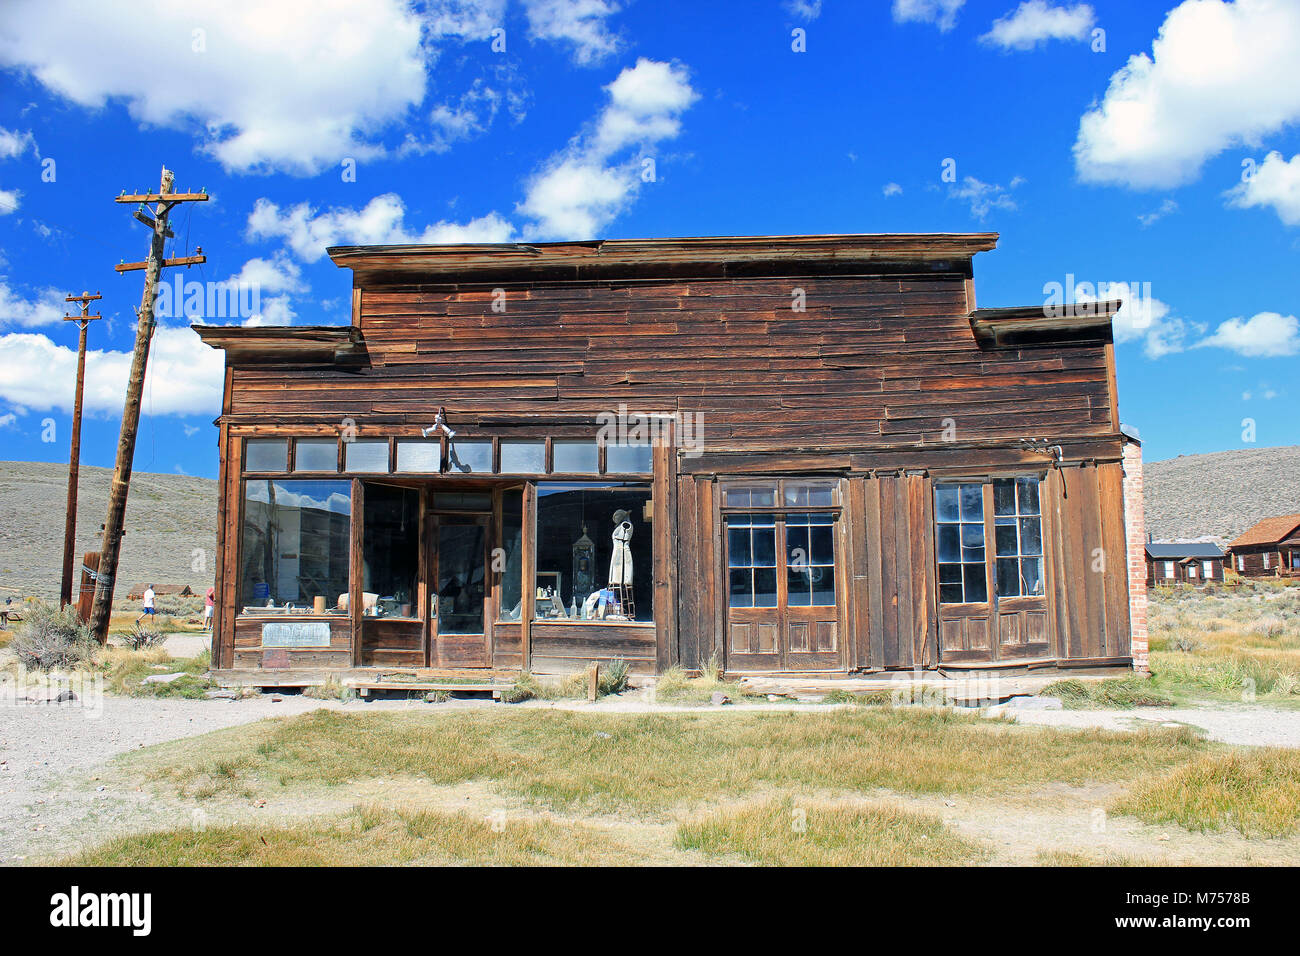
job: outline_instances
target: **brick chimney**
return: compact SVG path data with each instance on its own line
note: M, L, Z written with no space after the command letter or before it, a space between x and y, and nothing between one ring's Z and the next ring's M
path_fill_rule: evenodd
M1138 440L1126 436L1123 453L1123 488L1127 554L1131 649L1134 671L1149 673L1149 650L1147 620L1148 605L1145 548L1146 541L1143 494L1144 490L1141 446Z

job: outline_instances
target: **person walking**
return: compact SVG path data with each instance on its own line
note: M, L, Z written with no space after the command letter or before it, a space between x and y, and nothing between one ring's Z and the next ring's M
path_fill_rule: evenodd
M142 611L136 622L137 625L146 616L153 618L155 614L155 599L156 597L153 584L148 584L142 596Z
M204 630L208 631L212 630L215 599L215 586L210 586L207 590L205 597L204 618Z

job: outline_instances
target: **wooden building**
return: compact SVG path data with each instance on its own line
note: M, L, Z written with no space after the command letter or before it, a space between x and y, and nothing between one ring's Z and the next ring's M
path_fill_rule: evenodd
M1300 514L1290 514L1266 518L1258 522L1231 542L1228 547L1231 564L1239 574L1249 577L1282 576L1300 575Z
M1210 542L1148 542L1145 548L1148 586L1182 584L1199 585L1224 581L1224 552L1219 546Z
M289 668L418 668L561 672L619 656L643 673L717 660L729 673L842 674L918 668L1145 666L1140 449L1119 427L1110 319L1118 304L976 309L971 260L996 245L996 233L601 241L540 244L342 247L328 252L353 278L351 324L337 327L195 327L206 343L227 353L220 431L220 535L214 667L233 674Z

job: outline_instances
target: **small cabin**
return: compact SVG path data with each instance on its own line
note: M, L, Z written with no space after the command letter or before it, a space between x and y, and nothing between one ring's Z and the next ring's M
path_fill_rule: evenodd
M1231 563L1239 574L1249 577L1300 576L1300 513L1266 518L1258 522L1227 545Z
M1224 552L1218 545L1208 542L1148 542L1145 548L1148 586L1184 584L1193 586L1224 581Z
M1119 302L977 308L972 259L997 245L996 233L621 240L524 244L356 246L330 248L331 259L352 276L351 311L337 327L193 326L206 343L225 352L213 665L220 675L252 681L313 670L565 673L619 657L639 674L719 666L728 674L844 675L895 671L1146 666L1140 443L1120 428L1111 322Z

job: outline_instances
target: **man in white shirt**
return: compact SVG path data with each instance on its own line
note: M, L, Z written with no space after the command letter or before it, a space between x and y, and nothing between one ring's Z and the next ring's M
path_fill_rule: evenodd
M137 625L146 616L154 617L155 613L155 592L152 584L148 584L142 596L142 613L136 620Z

